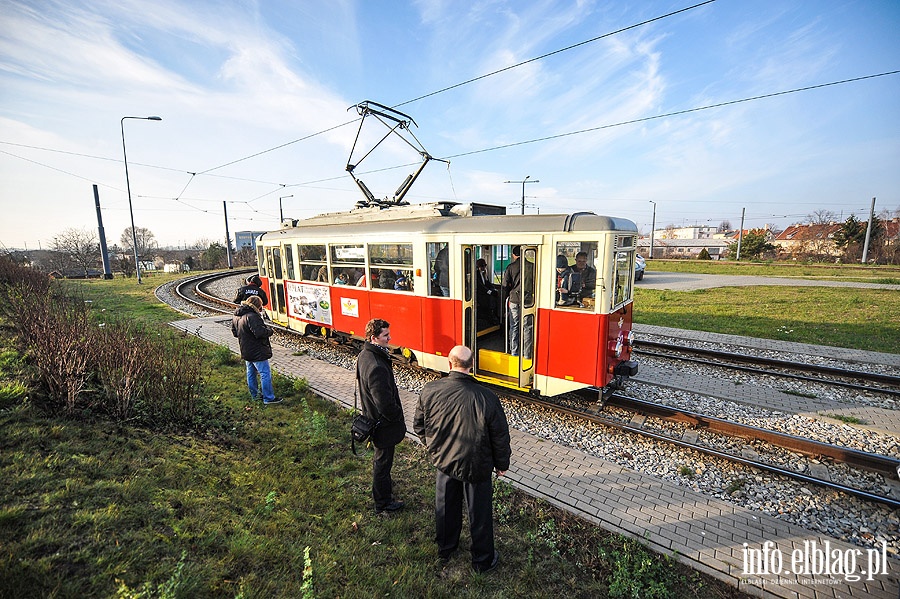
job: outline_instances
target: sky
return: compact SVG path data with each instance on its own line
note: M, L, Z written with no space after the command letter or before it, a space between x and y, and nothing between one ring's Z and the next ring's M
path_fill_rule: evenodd
M93 185L97 185L108 244L119 243L133 213L135 226L151 230L160 246L180 247L225 239L225 232L276 230L281 216L300 219L351 208L364 197L347 171L347 163L378 199L389 197L422 162L422 150L432 157L405 198L412 203L446 201L500 204L511 214L527 214L591 212L630 219L647 235L655 214L656 227L729 224L749 228L807 222L819 211L866 219L874 197L876 213L900 216L900 72L900 2L893 0L689 0L680 1L396 0L388 3L347 0L136 1L0 1L0 248L47 249L65 229L98 230ZM360 120L355 106L367 100L401 111L406 126L394 134L373 116ZM127 193L123 130L132 213Z

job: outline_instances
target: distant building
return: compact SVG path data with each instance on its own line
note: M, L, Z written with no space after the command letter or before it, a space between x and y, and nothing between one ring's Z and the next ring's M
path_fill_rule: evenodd
M649 237L643 237L639 239L637 248L638 253L646 257L657 258L674 258L695 259L705 248L712 260L723 259L727 249L731 242L723 239L654 239L653 246L653 256L649 256L650 242Z
M256 249L256 239L261 235L268 231L239 231L235 233L235 242L236 250L239 251L245 247L249 247L255 251Z
M713 238L717 231L717 227L707 226L690 226L677 228L673 227L668 227L664 229L656 229L654 232L654 239L684 239L688 240L697 239L708 239Z
M833 240L834 236L841 229L842 224L833 222L826 224L792 224L783 231L771 242L778 247L781 252L792 256L808 256L831 257L839 256L841 252L836 247Z

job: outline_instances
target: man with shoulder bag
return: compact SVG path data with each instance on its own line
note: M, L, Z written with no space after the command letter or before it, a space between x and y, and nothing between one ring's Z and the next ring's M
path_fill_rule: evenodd
M393 498L391 471L396 446L406 435L406 426L399 394L394 375L392 362L389 355L390 325L387 321L376 318L366 324L366 343L357 360L356 376L362 414L377 424L372 429L371 440L374 447L372 493L376 513L393 512L403 508L404 502Z

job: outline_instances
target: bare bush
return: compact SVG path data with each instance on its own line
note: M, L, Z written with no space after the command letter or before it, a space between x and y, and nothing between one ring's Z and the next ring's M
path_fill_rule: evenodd
M148 400L155 415L160 419L184 425L192 424L198 412L198 404L196 400L202 387L204 361L204 357L188 340L169 337L155 341L153 354L147 356L152 365L153 377L148 386Z
M16 314L15 323L26 349L26 357L37 374L38 382L46 393L44 399L47 408L53 412L61 411L70 415L80 408L91 407L92 403L84 394L93 375L96 362L96 327L83 303L70 298L58 297L53 294L36 294L21 285L15 285L8 289L8 305Z
M146 358L154 352L154 344L150 342L142 329L133 323L120 322L105 326L101 335L97 367L99 380L105 392L107 408L116 420L123 421L134 418L136 405L147 395L153 377L152 362Z

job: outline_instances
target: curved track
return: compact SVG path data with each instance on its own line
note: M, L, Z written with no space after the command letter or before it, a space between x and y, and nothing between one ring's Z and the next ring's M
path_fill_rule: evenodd
M556 402L536 399L531 396L510 394L509 389L501 389L501 393L561 413L682 447L733 462L775 473L801 482L814 484L886 505L894 509L900 508L900 486L894 485L894 491L884 494L850 487L830 480L825 476L814 476L776 466L756 457L725 452L690 439L694 435L684 435L680 438L650 430L642 426L644 420L649 416L675 422L689 423L694 428L732 437L760 441L807 455L821 458L878 473L888 480L896 481L900 474L900 459L835 446L724 420L615 395L605 405L626 410L635 415L625 421L600 415L598 411L590 411L582 407L568 407ZM217 279L234 276L235 270L222 273L201 275L178 282L174 291L184 301L196 304L209 311L221 313L232 313L235 304L202 291L204 285ZM643 342L645 346L662 346L681 353L687 352L732 361L722 366L767 374L783 375L777 372L733 364L735 360L768 365L773 367L798 369L810 366L770 359L763 359L655 343ZM581 406L591 405L597 398L597 391L586 389L581 395ZM867 373L852 373L868 380L891 381L897 377L871 376ZM709 364L709 360L668 354L663 357L680 360L691 359ZM798 378L831 384L839 384L832 380L791 375ZM816 366L817 371L834 374L836 369ZM276 327L286 332L297 333L284 327ZM847 371L838 371L842 376L847 376ZM870 391L882 391L866 387Z

